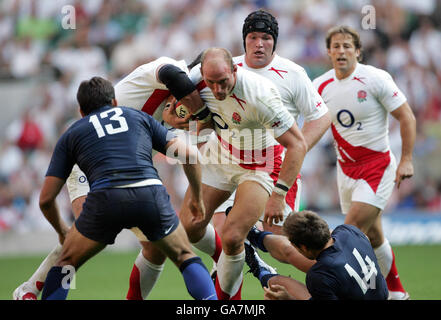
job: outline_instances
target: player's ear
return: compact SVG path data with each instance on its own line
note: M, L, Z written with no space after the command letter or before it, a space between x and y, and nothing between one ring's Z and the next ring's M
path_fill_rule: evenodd
M113 107L118 106L118 103L115 97L114 99L113 97L112 101L112 105Z
M356 49L355 52L355 54L358 61L358 57L359 58L361 53L360 50L361 49Z

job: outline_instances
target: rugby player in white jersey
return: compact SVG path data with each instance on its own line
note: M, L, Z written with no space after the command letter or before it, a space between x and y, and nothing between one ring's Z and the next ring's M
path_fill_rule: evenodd
M404 95L395 84L391 76L385 71L372 66L359 63L361 56L361 44L359 34L350 27L340 26L329 29L326 39L327 51L334 68L314 80L314 84L326 103L332 115L332 129L337 157L337 179L342 212L346 215L344 223L355 225L368 236L374 249L383 275L387 283L391 299L408 299L409 295L402 286L396 267L394 254L388 240L384 237L381 221L381 215L393 191L394 185L399 188L402 180L413 176L412 154L416 135L416 123L414 115ZM400 163L396 164L396 160L390 149L388 133L389 113L399 121L402 144Z
M244 21L242 32L245 54L233 58L234 62L239 66L262 76L272 81L279 90L283 104L298 123L300 115L303 119L303 126L301 130L307 143L309 151L316 144L330 126L331 120L328 110L325 104L302 67L291 61L278 55L275 50L278 36L278 22L274 16L263 10L258 10L249 14ZM301 180L300 173L292 187L285 196L286 204L284 214L284 219L291 211L299 211L301 191ZM300 270L307 272L314 262L307 259L299 253L294 251L288 258L289 262ZM225 218L225 210L234 204L234 195L217 209L213 217L213 223L216 228L222 225ZM281 227L284 221L282 220L270 227L267 223L263 223L263 229L278 234L282 233Z
M188 107L195 115L204 105L195 87L188 79L188 68L183 60L179 61L166 57L161 57L149 63L140 66L115 85L115 94L119 105L125 106L141 110L151 115L157 120L163 123L162 114L166 114L167 100L172 93L179 102ZM129 291L127 295L127 299L141 299L148 294L162 271L165 257L160 251L153 246L138 229L132 230L141 242L143 247L135 261L131 276ZM59 243L49 254L30 278L16 289L13 294L13 300L35 300L41 291L47 274L61 253L61 246ZM87 179L83 172L75 165L67 181L68 192L72 205L72 209L76 219L81 212L83 203L89 190ZM190 113L184 118L172 117L169 124L176 128L188 129ZM143 277L144 273L148 273L149 277ZM194 66L194 61L189 67Z
M197 85L201 97L211 112L215 127L215 132L201 149L203 159L202 174L204 204L206 209L205 219L199 220L192 216L187 205L189 192L186 193L179 216L193 245L202 251L211 255L216 251L216 244L213 228L209 223L214 211L236 191L234 204L223 225L221 241L222 251L219 257L216 284L216 289L219 299L240 299L243 275L242 271L245 259L244 241L249 230L261 217L270 226L282 220L285 207L285 195L293 184L300 170L307 147L306 142L294 119L283 105L278 89L270 80L235 65L228 50L220 48L211 48L205 51L201 59L201 68L195 67L190 72L190 78ZM286 150L284 159L281 158L285 146Z

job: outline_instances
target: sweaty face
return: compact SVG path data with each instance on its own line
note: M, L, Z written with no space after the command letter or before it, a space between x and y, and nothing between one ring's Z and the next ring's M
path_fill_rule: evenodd
M221 101L227 98L227 97L233 89L235 84L236 78L236 72L237 68L235 65L233 72L229 65L223 61L218 62L214 61L206 64L201 68L201 72L204 80L206 84L211 90L216 99Z
M245 41L245 45L246 51L245 58L247 65L253 68L261 68L266 66L272 61L273 55L274 40L271 34L261 32L251 32L246 35Z
M360 50L355 48L351 34L337 33L331 37L330 46L328 50L328 55L330 58L338 78L344 78L350 75L354 71L357 61L357 59L360 54Z

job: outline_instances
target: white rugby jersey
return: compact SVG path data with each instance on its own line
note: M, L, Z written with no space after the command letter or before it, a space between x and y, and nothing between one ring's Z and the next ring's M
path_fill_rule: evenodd
M234 163L249 164L264 163L266 155L273 151L275 155L280 155L283 149L275 139L287 131L294 124L294 119L283 105L278 89L270 80L242 68L237 68L237 78L235 86L225 100L221 101L217 100L203 80L200 71L200 65L196 65L190 72L190 78L198 87L201 97L212 112L215 123L216 135L212 135L206 145L216 146L219 140L222 146L221 155Z
M329 109L332 117L332 123L331 127L335 142L337 157L342 163L351 163L365 160L390 151L388 121L388 114L396 109L406 101L404 94L399 90L392 78L386 71L367 65L358 63L353 73L345 79L337 80L334 68L315 79L313 83Z
M328 110L328 109L322 98L314 87L304 68L289 60L281 57L276 54L270 64L262 68L252 68L247 65L245 59L245 55L234 57L233 60L237 65L255 73L261 75L270 80L275 84L279 91L284 105L297 122L299 115L303 116L305 122L315 120L323 116Z
M161 57L151 62L138 67L115 85L115 94L118 104L118 105L130 107L136 109L141 110L152 116L158 121L162 122L162 112L164 108L166 98L171 94L167 88L163 83L159 82L156 76L156 71L159 66L165 64L171 64L177 66L188 74L188 69L184 60L179 61L166 57Z

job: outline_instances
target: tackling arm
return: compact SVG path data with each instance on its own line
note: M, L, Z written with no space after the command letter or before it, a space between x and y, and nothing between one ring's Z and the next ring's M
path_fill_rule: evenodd
M65 182L61 179L56 177L51 176L47 176L44 181L43 187L40 194L39 205L44 215L48 221L54 228L59 235L60 242L63 243L64 242L64 238L69 228L61 218L58 207L55 200Z
M165 84L177 101L188 108L190 113L196 118L203 128L211 127L211 113L210 111L201 98L198 90L185 72L179 68L171 64L166 64L158 67L157 72L157 79L164 84ZM163 115L163 119L172 126L178 128L188 129L188 125L182 124L183 120L178 117L174 112L174 108L169 107L164 110ZM190 119L190 115L184 119L187 124Z
M203 202L202 194L201 171L200 166L198 163L198 158L199 152L196 146L188 145L183 141L178 138L175 138L168 142L166 146L168 156L171 156L177 159L182 163L184 172L189 182L192 193L192 195L189 206L192 213L195 218L202 220L205 218L205 208Z

